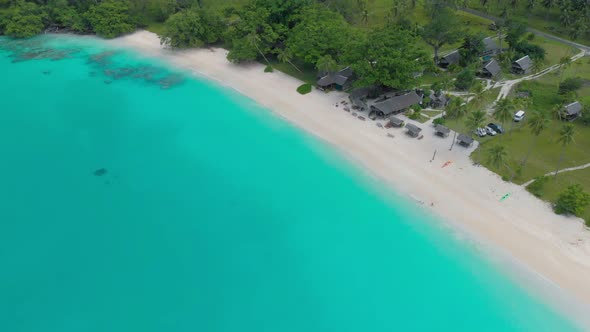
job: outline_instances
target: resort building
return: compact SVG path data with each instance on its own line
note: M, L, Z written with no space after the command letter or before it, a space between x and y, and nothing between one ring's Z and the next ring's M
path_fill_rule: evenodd
M422 103L421 102L421 98L414 90L403 95L395 96L376 103L372 105L371 104L369 116L372 120L377 117L386 117L393 114L397 114L407 110L410 106Z
M531 72L532 71L533 63L532 59L527 55L513 62L511 71L516 74L527 74Z
M576 119L580 116L582 115L582 110L583 108L581 104L577 101L574 102L569 104L565 106L563 110L562 109L561 117L563 120L572 121Z
M482 57L489 56L494 56L499 54L503 51L501 49L496 42L492 37L487 37L482 40L484 47L484 51L481 55Z
M458 64L461 58L461 56L458 49L440 58L439 62L439 66L444 68L448 68L451 65Z
M450 101L450 97L449 99L443 92L439 90L440 91L435 92L431 90L430 99L430 106L433 108L443 108L447 106Z
M419 136L422 129L414 124L409 123L404 127L408 130L406 132L409 136L413 137L417 137Z
M322 90L333 89L339 90L343 90L350 87L351 79L353 75L353 71L349 66L337 72L320 73L320 77L317 82L317 87Z
M495 59L491 59L483 64L483 66L479 75L487 78L493 78L497 76L501 72L501 68L497 61Z

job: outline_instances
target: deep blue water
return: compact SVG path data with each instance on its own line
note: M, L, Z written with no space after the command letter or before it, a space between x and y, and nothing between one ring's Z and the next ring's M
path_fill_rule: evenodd
M575 331L571 322L511 279L473 245L459 239L439 221L418 210L416 206L365 175L330 148L242 96L206 81L182 76L160 64L128 52L111 52L98 41L53 35L18 43L0 38L0 264L0 331L28 331L167 331L343 332L352 331Z

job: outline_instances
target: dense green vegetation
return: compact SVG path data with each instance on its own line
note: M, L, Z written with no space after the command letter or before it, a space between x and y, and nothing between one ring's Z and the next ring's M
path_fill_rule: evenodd
M590 6L586 0L529 0L525 1L505 0L463 0L461 5L492 14L498 17L507 18L519 18L527 21L529 26L568 38L588 43L590 40Z
M455 0L116 0L0 0L0 34L23 38L33 36L45 30L96 34L110 38L144 27L159 34L162 44L174 48L205 47L216 43L229 49L228 59L233 62L259 61L266 65L266 71L279 70L307 82L297 90L301 93L310 92L318 72L334 71L349 66L355 71L357 86L377 86L402 90L419 86L437 91L458 89L471 93L468 104L467 99L455 98L447 108L445 117L436 120L466 134L490 122L501 123L508 133L494 138L477 138L483 144L473 159L501 175L506 180L522 183L556 170L590 162L587 148L590 144L590 109L570 126L565 126L557 112L564 104L577 100L586 106L590 105L590 61L583 59L572 63L568 60L576 51L570 47L526 31L528 25L581 40L590 40L590 9L585 0L548 1L544 0L513 1ZM486 89L475 76L482 65L483 37L493 37L506 51L496 57L503 69L502 78L515 78L508 71L512 61L528 54L534 61L534 73L553 64L562 64L560 69L534 80L522 82L513 90L530 92L530 97L525 99L512 96L490 108L500 89ZM584 170L543 178L528 188L536 195L555 204L574 174ZM440 56L460 47L461 62L442 72L436 65ZM491 21L456 10L466 6L485 11L505 19L496 23L497 30L490 30ZM512 123L512 116L517 109L527 110L527 116L522 123ZM421 122L429 120L427 111L416 110L412 116ZM584 190L590 191L590 182L578 181ZM587 208L583 215L587 220L590 213ZM541 17L549 20L540 24Z

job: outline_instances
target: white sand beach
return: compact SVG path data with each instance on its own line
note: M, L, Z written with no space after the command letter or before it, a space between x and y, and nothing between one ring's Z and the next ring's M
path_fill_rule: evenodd
M418 140L407 136L404 129L384 129L377 127L373 120L362 121L343 111L341 105L336 109L335 104L348 99L346 94L338 92L325 93L316 90L305 96L295 92L301 82L281 72L263 73L264 66L259 64L235 65L226 60L226 49L210 49L174 51L162 49L157 35L141 30L133 34L110 41L113 45L132 48L147 56L153 56L168 61L178 67L217 81L240 92L301 128L328 142L378 178L389 182L396 190L417 201L416 205L432 211L459 229L471 235L479 242L513 261L518 262L538 276L562 291L547 291L563 294L576 300L578 309L590 307L590 233L579 219L562 217L554 214L548 204L537 199L519 186L504 182L495 174L482 167L474 166L468 156L469 150L457 145L449 152L453 134L445 139L435 136L431 125L420 125L425 138ZM508 193L510 197L500 203L500 198ZM435 160L430 162L436 148L437 152ZM447 161L451 162L447 167L441 167ZM396 137L387 137L389 132Z

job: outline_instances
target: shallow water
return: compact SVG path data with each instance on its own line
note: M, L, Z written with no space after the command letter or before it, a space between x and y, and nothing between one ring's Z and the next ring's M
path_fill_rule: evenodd
M97 40L53 35L19 43L0 38L0 150L2 154L0 166L0 328L4 331L273 331L575 331L574 324L518 285L470 243L459 239L439 221L418 210L415 205L367 177L330 148L243 97L207 81L182 76L153 61L140 58L133 53L110 50Z

